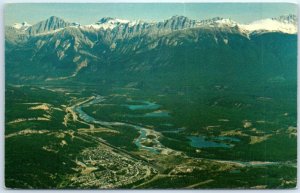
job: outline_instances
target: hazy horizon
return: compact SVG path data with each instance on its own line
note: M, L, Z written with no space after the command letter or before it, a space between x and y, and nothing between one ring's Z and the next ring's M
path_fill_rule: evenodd
M261 19L278 17L282 15L293 14L297 15L297 8L296 4L286 3L117 3L51 3L15 3L10 4L6 4L4 14L5 25L11 25L25 21L31 24L33 24L46 19L53 15L64 19L70 22L77 22L83 25L94 23L104 17L109 17L132 20L155 21L162 21L176 15L182 15L197 20L202 20L217 17L229 18L240 23L248 23ZM154 11L149 13L149 9Z

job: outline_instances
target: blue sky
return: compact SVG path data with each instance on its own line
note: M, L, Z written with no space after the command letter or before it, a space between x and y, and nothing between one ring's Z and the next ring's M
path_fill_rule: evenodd
M218 16L226 18L230 18L238 22L247 23L264 18L276 17L281 15L292 14L296 14L297 10L296 4L280 3L184 3L142 3L138 4L134 3L112 3L108 4L102 3L97 4L89 3L79 3L75 4L59 3L34 3L18 4L6 4L4 12L5 25L11 25L17 22L25 21L32 24L45 19L51 16L57 16L71 22L80 22L82 25L94 23L103 17L113 17L132 20L137 19L148 21L161 21L175 15L183 15L193 19L201 20Z

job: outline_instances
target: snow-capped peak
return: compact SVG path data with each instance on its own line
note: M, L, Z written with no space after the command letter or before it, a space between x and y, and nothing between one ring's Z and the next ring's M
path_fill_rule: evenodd
M102 18L97 22L95 24L87 25L86 27L92 28L95 29L99 29L101 28L105 30L110 29L110 30L115 28L116 27L123 24L127 24L131 22L128 20L113 18L109 17L105 17L103 18Z
M219 17L216 17L214 18L209 19L205 20L200 20L202 21L198 22L198 25L204 25L204 26L208 25L214 27L212 26L225 27L233 27L239 24L233 20Z
M13 26L14 28L20 30L24 30L25 31L28 27L32 26L26 22L21 22L23 23L15 23Z
M262 32L280 32L284 33L293 34L297 33L297 17L294 15L285 15L287 16L282 16L275 18L264 19L252 22L253 23L247 24L241 24L234 21L230 19L220 18L222 17L217 17L205 20L200 21L198 22L198 26L205 26L216 27L214 26L221 27L239 27L240 31L245 32L243 33Z
M230 19L226 19L222 18L222 19L217 20L214 22L220 25L232 27L236 26L238 23Z
M297 33L297 25L296 25L293 23L289 22L286 20L280 20L276 19L272 18L274 19L264 19L252 22L253 23L247 24L240 24L239 27L245 30L250 32L257 31L264 31L281 32L290 34L294 34Z
M128 20L114 18L108 17L103 17L105 18L101 18L96 24L123 24L131 22Z
M93 29L97 30L100 29L109 30L107 29L111 30L119 26L126 25L128 25L130 27L140 24L141 24L145 23L140 20L133 20L133 21L122 19L107 17L103 17L105 18L102 18L97 22L94 24L87 25L82 27L85 28Z

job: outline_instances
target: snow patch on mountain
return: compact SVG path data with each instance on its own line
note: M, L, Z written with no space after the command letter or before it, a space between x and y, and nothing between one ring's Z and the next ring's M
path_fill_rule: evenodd
M281 22L277 20L273 19L264 19L262 20L256 21L249 24L239 24L239 27L250 32L259 31L260 31L281 32L290 34L294 34L297 33L297 26L291 23L285 22Z
M97 30L102 28L102 29L106 30L109 29L111 30L120 25L122 25L130 23L132 21L121 19L119 19L107 17L101 19L97 22L95 24L85 25L84 28L92 28Z
M238 25L238 23L230 19L226 19L222 18L223 19L216 20L215 23L216 24L220 26L222 26L227 27L225 26L230 27L236 27L234 26Z
M286 16L281 16L277 18L264 19L252 22L253 23L247 24L241 24L233 20L217 17L211 19L199 21L198 26L220 27L235 27L237 26L240 30L240 31L245 33L260 32L280 32L284 33L293 34L297 33L297 26L296 22L297 20L295 15L290 15Z
M16 23L11 27L14 27L16 29L25 31L26 30L31 26L33 25L26 23L28 22L23 22L21 23Z
M237 23L230 19L223 19L225 18L221 19L214 22L227 25L231 25Z

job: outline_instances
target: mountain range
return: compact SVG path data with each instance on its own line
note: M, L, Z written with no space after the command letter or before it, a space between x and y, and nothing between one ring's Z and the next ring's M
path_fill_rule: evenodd
M264 19L253 22L249 24L241 24L234 21L230 19L226 19L218 17L215 18L197 21L197 20L190 19L184 16L174 16L162 22L145 22L138 20L133 21L108 17L101 18L100 20L93 24L87 25L81 25L76 22L67 22L60 18L55 16L51 16L51 17L43 21L37 23L33 25L31 25L26 22L19 23L15 23L12 27L21 33L22 32L29 35L46 34L44 33L54 32L67 27L77 27L83 30L113 30L116 28L126 28L131 28L136 29L132 31L137 31L141 32L152 29L153 30L160 30L164 31L173 30L171 31L190 28L204 27L207 26L214 27L218 26L237 27L242 31L249 33L256 31L276 31L293 34L297 32L297 20L295 15L287 15L285 16L281 16L277 18Z
M296 65L297 19L295 15L289 15L276 18L265 19L246 24L241 24L232 20L218 17L205 20L195 20L182 16L175 16L160 22L146 22L138 20L132 21L107 17L102 18L93 24L87 25L81 25L76 22L68 22L58 17L53 16L45 20L32 25L25 22L5 27L5 38L6 76L8 82L39 82L71 81L88 82L103 81L127 83L133 81L144 82L161 81L169 84L175 81L175 76L183 84L196 84L200 81L205 81L211 77L218 77L214 81L224 81L224 77L230 77L238 79L238 76L242 75L249 78L256 77L255 81L266 81L278 76L284 79L294 78L295 73L290 74ZM263 73L265 77L260 77L259 73Z

